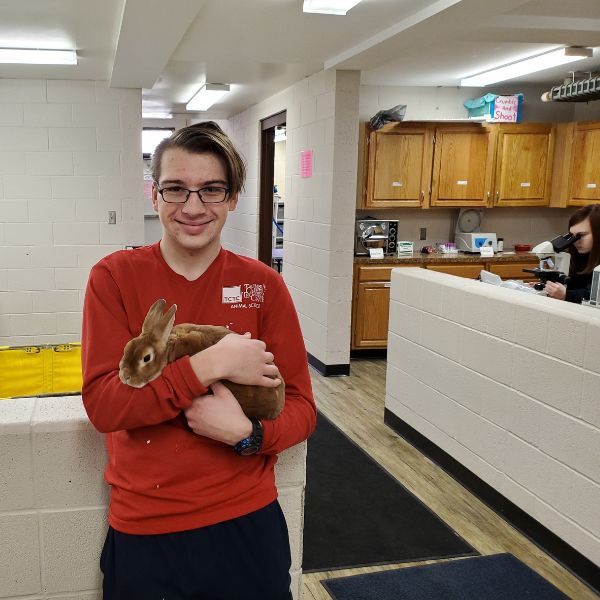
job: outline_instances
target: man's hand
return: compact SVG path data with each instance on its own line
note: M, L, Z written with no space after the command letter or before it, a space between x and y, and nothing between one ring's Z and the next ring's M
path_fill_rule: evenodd
M200 382L207 386L218 380L227 379L235 383L268 387L277 387L281 382L278 369L273 363L274 358L272 352L267 352L265 343L259 340L251 339L251 333L240 335L233 333L223 338L213 346L194 355L190 359L192 367Z
M252 433L252 423L243 412L239 404L231 392L221 382L216 382L210 386L214 395L204 395L194 399L191 407L184 411L189 426L195 433L233 446Z
M560 283L556 282L547 281L544 289L548 297L554 298L560 300L565 300L566 296L566 286Z

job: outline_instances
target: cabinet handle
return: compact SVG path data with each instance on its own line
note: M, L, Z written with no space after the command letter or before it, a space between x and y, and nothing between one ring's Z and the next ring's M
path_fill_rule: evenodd
M424 200L425 193L424 190L421 190L420 197L420 202L422 203Z
M487 193L487 199L489 202L491 194L489 190Z
M499 200L499 192L497 189L496 194L496 202L500 201Z

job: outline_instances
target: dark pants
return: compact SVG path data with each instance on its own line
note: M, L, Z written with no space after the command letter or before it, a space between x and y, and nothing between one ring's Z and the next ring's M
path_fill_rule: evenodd
M103 590L105 600L291 600L289 571L291 562L287 526L280 507L277 501L253 513L225 522L197 529L169 534L151 535L130 535L109 529L99 564L104 575Z

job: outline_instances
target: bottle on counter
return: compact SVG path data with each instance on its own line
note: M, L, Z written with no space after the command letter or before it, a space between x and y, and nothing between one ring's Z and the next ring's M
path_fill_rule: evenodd
M497 252L503 252L504 240L504 239L500 237L501 238L497 238Z

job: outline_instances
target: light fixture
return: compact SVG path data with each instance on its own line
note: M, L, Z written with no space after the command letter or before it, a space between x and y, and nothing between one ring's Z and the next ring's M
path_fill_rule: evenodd
M0 48L0 63L25 64L45 64L68 65L77 65L77 52L73 50L55 49L24 48Z
M186 110L191 111L206 111L224 95L231 90L229 84L225 84L205 83L191 99L186 106Z
M303 12L308 13L315 13L339 15L345 15L352 8L358 4L361 0L304 0L303 5Z
M533 56L474 75L461 80L460 85L471 87L483 87L492 83L516 78L520 76L558 66L593 56L593 48L568 47L564 47L541 54Z
M142 119L172 119L174 115L170 112L162 111L142 111Z

